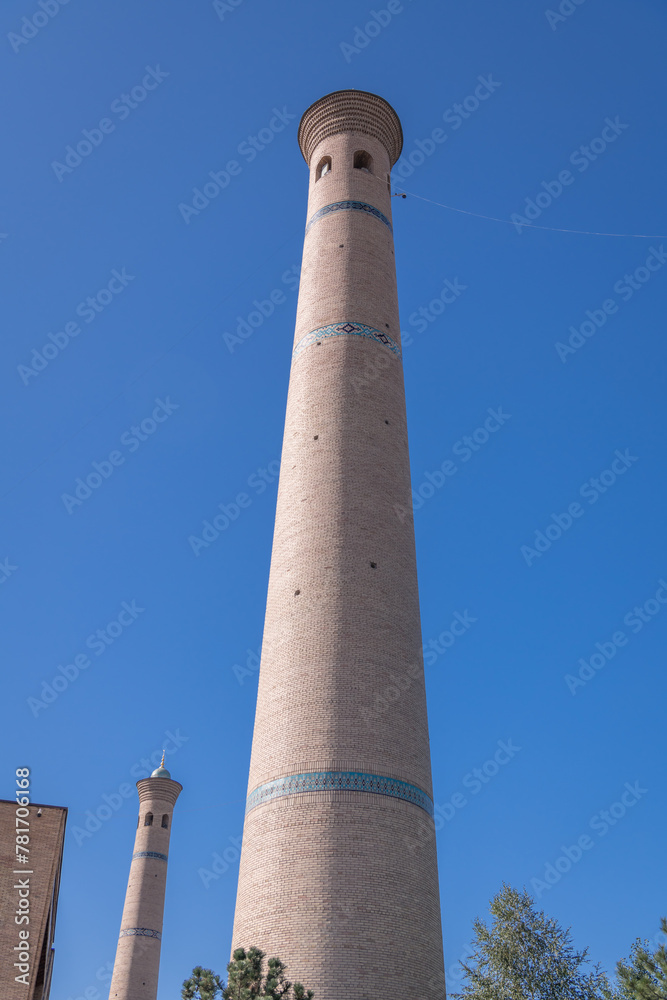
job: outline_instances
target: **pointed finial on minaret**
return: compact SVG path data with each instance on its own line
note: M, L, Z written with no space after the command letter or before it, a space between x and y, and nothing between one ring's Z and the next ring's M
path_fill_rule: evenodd
M166 769L164 765L165 761L165 755L166 751L163 749L161 761L159 767L152 772L151 777L160 777L171 778L170 772Z

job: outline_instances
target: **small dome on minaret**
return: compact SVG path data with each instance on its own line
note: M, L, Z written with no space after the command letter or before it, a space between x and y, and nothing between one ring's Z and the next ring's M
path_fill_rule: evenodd
M165 753L163 749L162 759L158 768L153 771L151 775L151 778L157 777L171 779L171 775L169 771L164 767Z

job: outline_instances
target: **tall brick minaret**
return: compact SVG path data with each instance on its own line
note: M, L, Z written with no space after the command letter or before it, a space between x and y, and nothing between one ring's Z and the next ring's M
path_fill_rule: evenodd
M308 212L283 447L233 941L234 948L255 945L287 962L289 976L315 991L316 1000L386 1000L387 996L418 1000L442 1000L445 992L426 703L425 699L405 405L391 215L390 170L401 153L402 133L398 116L382 98L359 90L331 93L306 110L299 128L299 143L310 172Z
M164 767L164 753L162 762L149 778L137 782L140 806L136 836L109 996L109 1000L156 1000L157 993L169 843L174 806L183 786L172 779L169 771Z

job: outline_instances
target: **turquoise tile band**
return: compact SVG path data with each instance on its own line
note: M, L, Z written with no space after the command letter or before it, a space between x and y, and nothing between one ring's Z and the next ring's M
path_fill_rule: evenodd
M120 931L119 937L132 936L142 936L154 938L161 941L162 934L156 930L143 927L134 927L132 928L125 928Z
M259 786L250 793L247 800L246 813L258 806L274 799L290 795L326 791L354 791L382 795L410 802L422 809L432 818L434 814L434 806L430 797L420 788L407 782L374 774L346 771L324 771L298 774L276 779Z
M389 230L393 235L393 228L391 222L380 210L369 204L361 201L351 200L345 200L329 204L316 211L308 222L305 231L307 234L313 225L322 218L339 211L360 211L372 216L382 222Z
M349 321L336 324L331 324L315 329L304 336L296 345L293 351L293 360L297 357L308 347L332 337L348 335L354 335L373 340L383 345L399 358L401 357L401 350L397 342L385 333L368 325Z

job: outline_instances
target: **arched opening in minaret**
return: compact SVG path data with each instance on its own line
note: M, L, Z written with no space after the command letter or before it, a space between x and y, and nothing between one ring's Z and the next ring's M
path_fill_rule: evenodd
M161 824L162 828L168 828L168 820L169 818L167 813L162 816L162 820Z
M150 813L147 813L145 817L144 824L146 826L151 826L153 822L153 814L149 812Z
M332 168L332 161L330 156L323 157L318 165L316 172L316 181L327 174Z
M358 169L368 173L372 173L372 168L373 160L369 153L363 150L359 150L354 153L353 165L355 169Z

